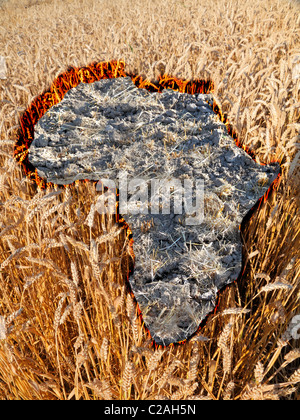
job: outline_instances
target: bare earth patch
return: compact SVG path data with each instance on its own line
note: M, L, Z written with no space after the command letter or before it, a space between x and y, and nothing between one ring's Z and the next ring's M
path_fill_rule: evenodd
M212 101L212 95L192 95L166 90L161 93L151 93L135 87L130 78L119 78L99 81L91 84L81 84L67 92L63 100L52 108L40 119L35 127L35 138L29 150L29 160L38 169L39 175L56 184L69 184L78 179L113 180L119 189L125 188L128 205L123 214L133 233L135 261L135 270L130 279L131 286L141 309L145 323L157 343L166 344L186 339L197 329L200 323L214 307L218 290L237 279L242 266L242 246L239 230L240 223L246 214L267 190L279 171L279 165L261 166L237 146L209 105ZM186 212L185 194L188 185L192 186L193 208L204 212L204 218L196 219L194 211ZM204 185L203 204L196 188L196 180ZM169 192L172 199L169 210L159 198L168 197Z

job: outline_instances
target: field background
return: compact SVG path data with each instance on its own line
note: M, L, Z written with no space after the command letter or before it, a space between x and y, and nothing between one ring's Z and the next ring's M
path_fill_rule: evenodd
M300 399L299 341L289 333L293 317L299 313L300 234L299 223L299 206L300 26L299 2L268 0L207 0L113 1L74 0L54 1L7 0L0 2L0 55L6 58L8 79L0 80L0 398L5 399L261 399ZM116 229L113 220L96 215L93 206L97 197L91 184L84 184L61 191L42 191L37 194L11 158L21 115L34 97L49 88L54 78L71 66L80 66L114 59L124 59L128 70L152 79L164 73L187 79L208 78L215 82L215 96L244 143L252 147L261 161L282 160L283 176L278 189L260 209L243 232L247 269L244 277L221 293L218 313L210 316L206 325L195 338L183 345L154 350L149 339L137 320L135 303L126 291L122 274L130 262L124 233Z

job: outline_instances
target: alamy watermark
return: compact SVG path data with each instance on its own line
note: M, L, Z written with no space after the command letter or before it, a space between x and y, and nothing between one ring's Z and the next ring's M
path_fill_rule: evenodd
M289 332L292 338L296 340L298 340L300 337L300 315L297 315L292 318L289 328Z
M204 218L204 182L201 178L195 180L188 178L182 181L176 178L166 179L148 179L138 178L128 179L128 174L125 170L118 174L118 187L113 179L102 179L97 183L96 190L102 192L97 201L96 210L101 214L115 214L118 200L119 213L123 215L129 214L133 215L142 214L172 214L180 215L185 214L185 225L197 225L201 224Z
M282 340L287 342L291 340L292 339L296 340L300 339L300 315L295 315L291 320L286 330L283 334L281 338L282 338Z

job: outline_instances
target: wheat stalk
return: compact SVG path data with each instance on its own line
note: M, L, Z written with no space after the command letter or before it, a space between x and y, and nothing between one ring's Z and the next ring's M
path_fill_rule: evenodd
M280 282L281 281L278 281L264 286L260 289L259 293L266 292L268 292L278 290L290 290L292 289L292 285Z
M7 336L6 321L4 317L2 316L0 316L0 340L6 340Z
M67 293L63 293L61 298L60 299L54 315L54 319L53 326L54 331L57 332L59 325L60 327L61 316L61 312L65 301L67 297Z
M192 381L196 380L196 379L198 375L198 367L200 359L200 355L199 348L197 343L196 342L193 346L192 356L189 365L188 378Z
M290 383L294 383L296 384L300 383L300 368L298 369L290 376L289 381Z
M258 362L255 368L254 373L257 384L260 385L262 384L265 374L265 371L263 366L261 362Z
M104 379L100 380L95 378L92 382L88 383L86 386L90 387L95 393L96 395L97 396L104 400L112 400L113 390L111 386L108 381Z
M104 363L106 363L108 356L109 346L109 342L107 338L105 337L104 336L100 350L100 357Z
M227 323L222 332L218 340L218 347L222 350L223 358L223 369L225 374L230 372L231 370L231 355L232 355L229 347L228 346L228 342L233 326L232 322L228 322L230 323Z
M131 387L134 374L134 366L132 362L131 361L127 361L125 365L124 370L122 377L122 389L126 398L127 395L131 393L130 392L129 388Z
M149 372L154 371L156 370L158 366L164 352L163 350L156 350L149 358L147 361L147 367L149 371Z
M79 275L77 267L75 262L73 261L71 261L71 268L72 278L74 283L77 288L79 284Z
M222 316L231 315L235 315L246 314L252 311L248 310L250 309L240 308L230 308L223 310L221 314Z

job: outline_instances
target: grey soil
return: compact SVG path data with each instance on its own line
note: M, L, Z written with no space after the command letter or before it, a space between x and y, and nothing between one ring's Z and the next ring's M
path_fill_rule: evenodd
M63 100L52 108L40 119L35 127L35 137L29 151L29 160L38 170L41 176L57 184L68 184L77 179L112 180L123 190L123 198L128 201L127 209L123 207L124 217L133 232L135 258L135 270L129 281L142 311L144 321L156 342L165 345L188 338L198 327L201 321L214 308L217 291L225 285L237 279L241 269L242 257L242 246L239 229L242 219L265 192L279 172L279 166L260 166L237 146L209 105L213 99L211 95L192 95L166 90L161 93L151 93L135 87L130 78L119 78L99 81L91 84L81 84L67 92ZM199 206L193 209L187 209L188 182L192 183L191 197L194 205L199 198ZM159 198L167 197L170 191L172 199L169 210ZM204 185L203 203L200 189L196 190L196 180ZM100 199L98 211L102 210Z

